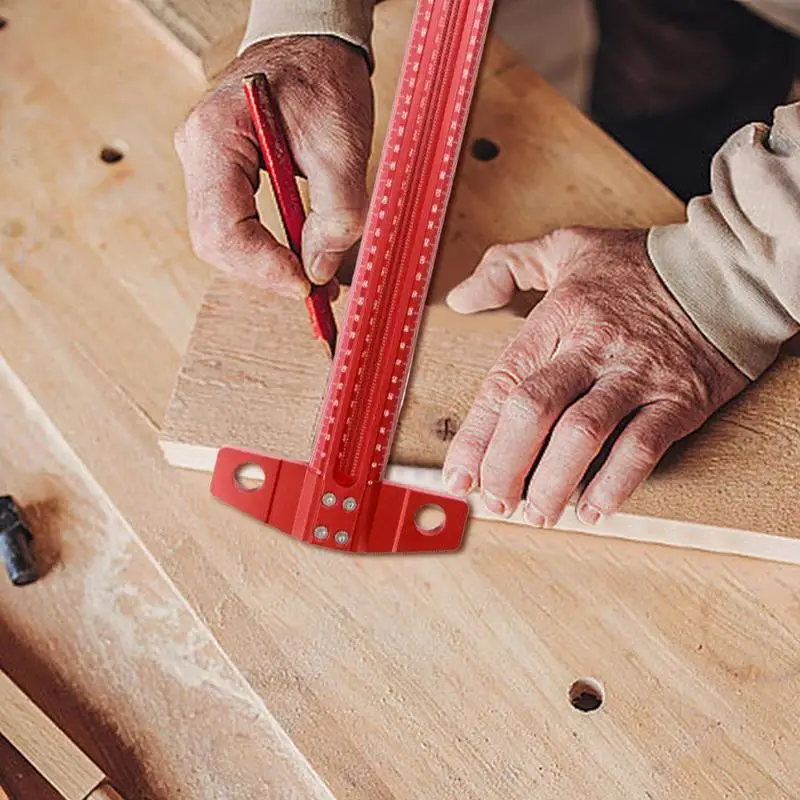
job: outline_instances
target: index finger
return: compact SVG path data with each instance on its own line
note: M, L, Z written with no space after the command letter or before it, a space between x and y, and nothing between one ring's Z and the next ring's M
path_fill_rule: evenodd
M188 131L177 148L183 168L187 195L187 213L190 237L196 254L218 268L252 284L284 295L305 298L311 288L299 261L286 247L281 246L260 221L255 200L260 178L258 152L254 142L238 132L222 141L214 141L200 131Z

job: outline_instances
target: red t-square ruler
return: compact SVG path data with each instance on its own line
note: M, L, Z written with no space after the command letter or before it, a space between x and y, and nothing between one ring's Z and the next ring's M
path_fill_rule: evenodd
M417 7L362 242L311 460L308 464L275 458L228 446L219 451L210 489L214 496L284 532L317 546L355 552L449 551L460 547L469 512L466 501L382 481L408 376L490 18L492 0L421 0ZM262 468L265 478L259 489L247 490L237 478L248 464ZM438 506L445 518L434 530L427 530L418 522L421 509Z

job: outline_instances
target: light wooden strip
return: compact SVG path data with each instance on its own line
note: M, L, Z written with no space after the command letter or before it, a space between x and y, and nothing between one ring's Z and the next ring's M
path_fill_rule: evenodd
M103 772L18 688L4 672L0 671L0 732L31 764L42 775L68 800L85 800L105 779Z
M738 529L684 522L679 520L655 518L624 512L602 519L594 526L584 525L576 515L575 504L572 502L554 529L620 539L696 549L711 552L727 553L787 563L800 564L800 539L783 537ZM177 467L203 471L212 471L217 453L216 448L165 443L161 446L168 462ZM420 489L446 493L439 469L390 465L387 471L387 480ZM507 518L503 518L488 511L477 495L470 495L472 519L519 525L525 525L520 508ZM242 478L259 479L258 471L245 468L241 471Z

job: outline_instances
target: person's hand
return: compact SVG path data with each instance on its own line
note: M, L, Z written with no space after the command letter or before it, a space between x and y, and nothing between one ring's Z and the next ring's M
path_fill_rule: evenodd
M619 433L604 464L583 490L578 503L578 517L587 525L615 512L648 475L671 444L700 426L713 412L747 386L748 380L702 336L662 283L647 256L645 231L566 229L534 241L496 246L488 250L473 275L452 291L447 300L453 309L466 314L506 305L517 289L548 291L488 375L470 411L451 444L444 467L444 480L459 495L480 487L488 510L508 516L518 506L526 477L536 462L523 507L523 517L531 526L552 526L557 522L585 473L612 434Z
M373 102L367 62L359 49L339 39L325 36L296 36L253 44L227 68L217 87L203 99L176 133L175 146L184 170L187 193L189 231L196 254L211 264L244 280L282 295L307 297L311 282L325 284L335 275L345 253L361 236L368 203L366 177L373 125ZM311 209L303 231L303 267L287 248L280 246L259 220L254 195L259 185L259 151L241 81L247 74L266 71L276 102L280 109L296 165L307 179Z

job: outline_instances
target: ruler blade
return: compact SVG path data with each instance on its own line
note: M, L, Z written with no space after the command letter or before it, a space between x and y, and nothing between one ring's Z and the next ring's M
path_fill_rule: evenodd
M334 363L311 464L320 473L328 472L341 485L375 484L383 476L411 366L412 356L443 226L491 12L490 0L422 0L417 8L356 267L338 353Z

